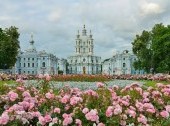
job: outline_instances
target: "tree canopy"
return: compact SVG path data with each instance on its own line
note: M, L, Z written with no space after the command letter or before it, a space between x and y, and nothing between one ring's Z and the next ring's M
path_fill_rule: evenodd
M10 27L3 30L4 29L0 28L0 69L7 69L13 67L17 59L18 52L20 47L19 44L19 39L18 41L19 37L18 28L17 28L13 26Z
M136 35L136 37L132 43L132 48L133 52L137 57L138 59L134 64L135 69L143 69L147 72L154 72L152 73L164 72L162 73L170 72L170 25L166 26L165 26L161 23L162 24L157 24L153 27L151 31L147 31L145 30L140 34L142 35Z

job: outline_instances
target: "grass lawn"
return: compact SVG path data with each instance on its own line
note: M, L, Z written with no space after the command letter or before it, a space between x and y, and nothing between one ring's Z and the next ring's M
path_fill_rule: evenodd
M10 81L0 81L0 85L9 84L16 84L16 81L12 80L8 80Z
M143 80L140 82L144 82L144 86L149 87L149 86L154 87L155 87L155 86L157 83L170 84L170 82L164 81L157 81L147 80Z

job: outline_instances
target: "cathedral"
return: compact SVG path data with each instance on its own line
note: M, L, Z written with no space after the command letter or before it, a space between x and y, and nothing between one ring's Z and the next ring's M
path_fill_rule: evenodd
M79 33L79 30L76 36L75 43L75 55L71 56L68 57L68 61L69 67L68 65L69 73L70 74L101 74L101 57L97 56L94 55L94 41L91 31L91 29L88 36L87 31L85 25L84 25L81 33Z
M110 59L105 59L102 63L102 72L103 74L112 75L130 74L144 74L144 70L135 70L135 67L134 69L133 64L137 58L134 54L131 53L127 50L122 51L124 52L114 54L113 57L109 58Z
M33 35L31 35L31 39L29 43L31 43L30 44L27 50L23 52L21 51L19 51L19 52L16 63L14 67L13 72L15 74L29 74L33 75L40 74L52 74L50 75L57 74L58 72L58 58L52 54L48 53L43 50L38 52L35 47L34 44Z

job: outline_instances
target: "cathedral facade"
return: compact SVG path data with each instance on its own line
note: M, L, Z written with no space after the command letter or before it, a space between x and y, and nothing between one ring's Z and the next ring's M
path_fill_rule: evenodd
M33 75L42 74L51 74L51 75L59 73L58 72L57 66L58 64L58 59L52 54L48 53L43 50L38 52L35 47L34 44L33 36L31 34L31 39L30 44L27 50L23 52L21 51L19 52L16 63L13 70L13 73L18 74L29 74Z
M78 34L76 35L75 46L75 55L71 56L69 56L67 62L68 60L69 67L68 65L69 73L70 74L101 74L101 57L97 56L95 56L93 51L94 51L94 40L90 29L89 35L87 35L87 31L84 24L81 35L78 30Z
M137 58L134 54L130 53L128 50L124 50L122 53L118 53L114 55L110 58L103 61L102 64L102 72L103 74L112 75L130 74L144 74L144 71L142 70L135 70L133 66L133 64Z

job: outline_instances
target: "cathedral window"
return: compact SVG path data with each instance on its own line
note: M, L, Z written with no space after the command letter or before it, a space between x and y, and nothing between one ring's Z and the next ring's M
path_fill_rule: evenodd
M24 62L24 66L25 68L25 64Z
M25 58L24 59L25 61Z
M32 63L32 67L34 67L34 63Z
M126 65L127 64L123 63L123 67L126 67Z
M83 61L84 62L87 60L84 58Z
M45 67L45 62L43 62L42 65L42 67Z
M28 63L28 67L30 67L30 63Z
M30 59L31 58L28 58L28 62Z
M125 58L122 59L125 60Z
M34 61L34 58L31 59Z
M45 57L43 57L43 60L45 60Z
M79 54L80 52L80 47L79 49Z
M28 71L28 75L30 72L31 71Z

